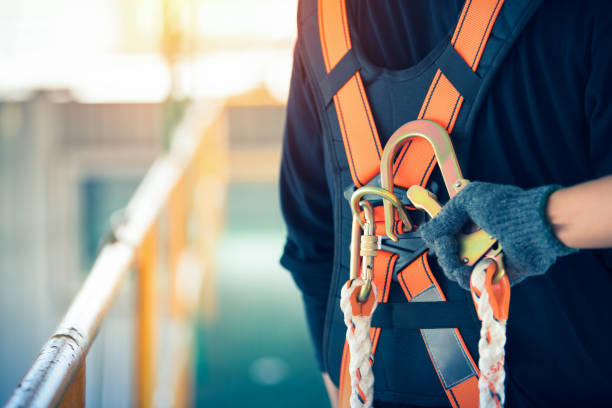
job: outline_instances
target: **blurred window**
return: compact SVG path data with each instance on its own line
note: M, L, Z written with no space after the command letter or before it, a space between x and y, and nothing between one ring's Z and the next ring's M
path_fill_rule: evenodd
M140 178L127 176L117 177L97 177L85 178L80 185L81 231L81 265L83 271L88 271L96 257L101 237L111 229L109 220L112 214L125 206L138 185Z

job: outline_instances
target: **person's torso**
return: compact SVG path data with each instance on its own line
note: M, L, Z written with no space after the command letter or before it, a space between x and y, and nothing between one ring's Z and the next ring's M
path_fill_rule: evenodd
M501 65L477 110L472 112L469 106L460 111L451 136L465 175L469 179L517 185L526 188L547 184L571 185L592 178L583 100L585 84L588 79L589 13L568 2L544 3L527 24ZM581 400L601 401L609 389L611 378L604 370L612 361L605 348L611 338L612 317L605 292L612 287L611 265L605 261L602 251L583 251L559 260L546 275L530 279L512 289L506 358L508 406L539 406L555 402L562 405ZM362 0L348 2L349 26L365 87L382 146L399 126L416 118L436 71L435 62L443 50L454 27L463 2L376 2ZM374 367L376 400L412 405L440 406L449 404L417 329L383 329L380 336ZM324 345L324 360L331 377L338 382L345 328L338 305L341 285L348 279L351 213L343 192L353 184L338 125L323 123L327 175L334 204L335 262L326 321ZM473 309L469 294L450 281L433 264L433 272L448 300L463 302L463 307ZM473 325L460 330L469 351L477 359L479 323L473 310ZM405 302L404 295L396 282L391 282L389 302Z

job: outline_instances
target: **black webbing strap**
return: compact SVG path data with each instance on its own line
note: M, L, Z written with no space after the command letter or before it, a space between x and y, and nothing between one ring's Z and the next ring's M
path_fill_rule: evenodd
M418 329L475 328L474 323L476 318L471 307L466 307L465 301L447 301L443 302L437 301L425 302L393 303L379 303L372 318L371 327L387 329L397 328L406 329ZM334 319L338 324L342 324L343 320L343 316L339 306L334 315Z
M391 328L418 329L460 328L474 328L474 317L471 312L471 309L465 307L465 302L457 301L449 301L441 302L435 301L430 302L390 303L382 303L378 305L372 319L372 327Z
M463 97L470 103L474 101L481 86L482 80L471 68L465 61L453 46L449 43L441 56L437 59L436 64L441 71Z
M359 71L360 67L359 63L352 49L350 49L340 60L334 68L329 73L329 74L320 81L320 87L325 105L328 106L333 99L333 97L355 73Z

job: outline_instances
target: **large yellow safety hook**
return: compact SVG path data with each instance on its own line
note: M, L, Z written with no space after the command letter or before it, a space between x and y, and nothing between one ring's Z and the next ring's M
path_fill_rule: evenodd
M394 189L393 172L393 161L400 148L408 142L412 137L420 137L426 139L432 146L448 192L451 199L469 182L463 178L450 138L446 131L437 123L427 120L415 120L405 124L395 131L385 146L381 160L381 187L392 193ZM391 203L384 201L384 208L386 232L390 239L397 238L393 232L393 228L395 219Z
M421 137L425 139L431 144L447 190L451 199L470 182L463 178L450 137L443 127L434 122L426 120L416 120L407 123L394 132L385 147L381 160L381 187L390 192L394 192L394 186L392 170L393 160L401 147L414 137ZM497 264L497 273L494 280L496 283L505 273L502 249L497 240L481 228L476 231L468 234L459 234L458 238L459 246L459 254L464 264L472 266L484 257L494 260ZM433 194L420 185L415 185L408 189L407 196L415 207L425 210L431 217L435 217L442 208ZM393 234L394 214L390 203L384 201L386 235Z

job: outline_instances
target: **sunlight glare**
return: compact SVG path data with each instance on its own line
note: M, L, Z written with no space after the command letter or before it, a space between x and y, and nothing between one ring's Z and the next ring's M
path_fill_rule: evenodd
M51 3L44 0L21 0L17 2L0 2L0 34L9 39L0 43L0 64L3 73L0 77L0 96L18 95L31 90L45 88L67 88L79 101L94 102L162 101L172 89L170 70L161 52L161 39L163 28L161 1L137 0L57 0ZM180 97L221 98L263 85L278 99L286 100L291 67L291 56L295 35L297 0L175 0L181 8L184 39L186 45L174 69L177 74L174 95Z

